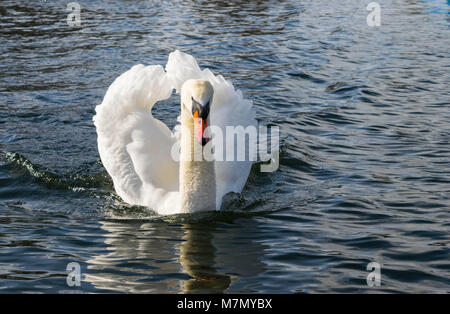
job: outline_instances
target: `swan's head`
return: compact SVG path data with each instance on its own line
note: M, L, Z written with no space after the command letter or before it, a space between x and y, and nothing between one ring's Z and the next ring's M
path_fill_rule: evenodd
M183 85L181 89L181 102L184 110L191 114L194 121L194 136L196 141L204 146L210 139L205 133L205 129L208 127L210 110L214 93L213 87L210 82L203 80L188 80Z

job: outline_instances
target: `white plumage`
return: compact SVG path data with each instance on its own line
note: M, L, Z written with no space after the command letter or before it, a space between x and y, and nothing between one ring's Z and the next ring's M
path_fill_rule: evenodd
M152 117L151 111L154 104L171 96L173 88L179 93L184 82L191 79L198 79L209 81L215 90L210 115L211 125L221 127L225 135L225 126L257 126L252 107L252 102L243 98L242 93L235 90L232 84L220 75L216 76L208 69L201 70L193 57L178 51L171 53L165 70L159 65L147 66L137 65L118 77L108 89L102 103L96 107L96 114L93 120L97 129L99 153L104 166L112 178L116 192L128 204L146 206L162 215L186 212L180 207L179 162L172 158L171 151L174 144L179 143L181 127L177 125L173 133L164 123ZM216 210L220 209L222 198L228 192L241 192L248 178L252 162L248 161L214 161L216 192Z

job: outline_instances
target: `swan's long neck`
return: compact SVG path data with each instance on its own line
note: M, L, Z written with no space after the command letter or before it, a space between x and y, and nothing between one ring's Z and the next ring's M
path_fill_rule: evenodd
M181 134L180 181L181 208L184 213L191 213L201 211L211 211L216 209L216 187L215 178L214 161L207 161L203 158L199 159L201 153L203 148L194 138L194 121L191 115L182 107L181 118L181 124L182 130Z

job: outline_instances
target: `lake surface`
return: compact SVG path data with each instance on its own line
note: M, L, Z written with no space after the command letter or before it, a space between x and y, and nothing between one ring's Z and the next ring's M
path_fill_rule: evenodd
M1 1L0 8L0 293L32 292L55 293L105 292L134 293L255 293L361 293L450 293L450 58L450 3L444 0L424 1L381 1L381 26L368 27L366 1L173 1L78 1L81 7L81 27L67 25L67 1ZM177 48L196 57L200 65L227 77L253 101L259 124L280 126L281 138L280 170L272 173L260 173L256 164L242 195L225 204L223 212L160 217L145 208L127 206L120 201L98 155L96 130L91 119L113 79L137 63L166 65L168 54ZM154 106L153 114L173 128L179 108L177 96ZM381 287L369 287L366 280L370 272L366 268L371 261L381 264ZM81 286L68 286L66 266L73 261L81 266Z

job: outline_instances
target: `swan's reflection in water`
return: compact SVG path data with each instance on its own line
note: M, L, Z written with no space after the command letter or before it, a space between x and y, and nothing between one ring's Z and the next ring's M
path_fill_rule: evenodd
M85 281L91 283L97 288L112 291L131 293L221 293L226 291L232 283L239 281L241 278L255 276L264 270L264 265L260 260L264 250L263 245L247 238L249 233L256 229L256 224L243 226L212 223L180 224L172 224L156 222L121 221L110 220L101 222L101 228L106 231L104 243L105 247L102 253L91 258L88 262L87 270L84 276Z
M193 277L183 283L183 293L200 292L209 292L220 293L227 289L232 281L229 275L221 274L214 268L217 250L213 244L212 237L212 227L208 226L201 228L191 225L184 225L185 229L184 241L180 247L180 263L186 273Z

